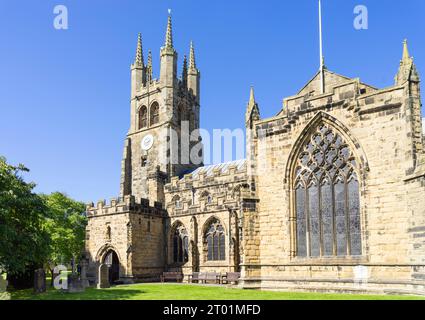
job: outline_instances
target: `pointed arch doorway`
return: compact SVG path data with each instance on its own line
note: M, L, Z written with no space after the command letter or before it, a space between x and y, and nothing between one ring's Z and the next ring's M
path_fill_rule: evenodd
M119 280L119 273L120 265L118 256L114 250L109 250L105 255L103 261L103 263L107 265L109 269L109 283L112 284Z

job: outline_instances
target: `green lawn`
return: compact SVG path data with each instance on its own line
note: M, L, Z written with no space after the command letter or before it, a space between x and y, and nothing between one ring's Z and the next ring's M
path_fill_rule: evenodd
M34 295L31 290L25 290L12 293L12 299L51 300L425 300L425 297L403 296L353 295L309 293L294 293L263 291L246 290L231 288L212 286L191 285L179 284L137 284L133 285L123 285L101 290L90 288L83 293L66 293L51 289L44 294Z

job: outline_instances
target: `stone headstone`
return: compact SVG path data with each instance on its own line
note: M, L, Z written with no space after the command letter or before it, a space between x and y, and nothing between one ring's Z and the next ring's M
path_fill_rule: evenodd
M69 277L69 281L68 292L73 293L80 293L85 291L85 286L84 286L82 281L77 274L73 274Z
M80 278L84 287L89 287L89 282L87 276L88 261L86 259L82 259L80 263L81 267L81 271Z
M46 275L44 269L36 269L34 275L34 292L37 293L42 293L46 291Z
M104 264L101 264L99 267L98 281L97 288L99 289L108 288L110 287L109 278L109 269L108 265Z

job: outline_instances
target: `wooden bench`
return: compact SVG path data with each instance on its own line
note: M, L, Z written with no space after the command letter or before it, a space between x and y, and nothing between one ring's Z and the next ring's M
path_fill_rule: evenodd
M160 275L161 281L162 282L164 282L168 280L172 281L181 282L183 281L183 274L180 272L163 272L161 276Z
M199 277L201 273L199 272L194 272L190 275L188 275L188 279L189 283L191 283L195 282L199 283L200 280Z
M202 281L204 282L202 283L206 283L210 281L211 281L217 284L220 284L220 274L219 274L215 272L207 272L205 273L201 273L199 276L199 280Z
M222 280L221 278L222 283L226 282L227 284L235 282L236 283L238 282L241 275L239 272L227 272L226 274L222 276Z
M189 276L189 282L191 283L195 282L200 283L206 283L210 281L216 283L220 284L220 274L219 274L215 272L194 272L190 275Z

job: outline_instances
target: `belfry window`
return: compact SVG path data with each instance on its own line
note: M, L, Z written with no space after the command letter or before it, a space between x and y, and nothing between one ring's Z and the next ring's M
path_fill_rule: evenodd
M139 111L139 129L141 129L147 127L147 108L146 106L142 106Z
M362 254L359 194L359 184L356 161L350 149L341 136L325 125L321 125L318 129L305 144L297 159L294 184L296 231L296 244L297 257L342 256L357 256Z
M158 123L159 123L159 106L157 102L154 102L151 107L150 111L150 125L154 125Z
M220 222L215 218L210 224L205 235L205 239L207 246L207 261L221 261L225 260L225 234L224 229Z
M188 261L188 237L186 229L182 226L176 227L173 236L173 262L176 263L184 263Z

